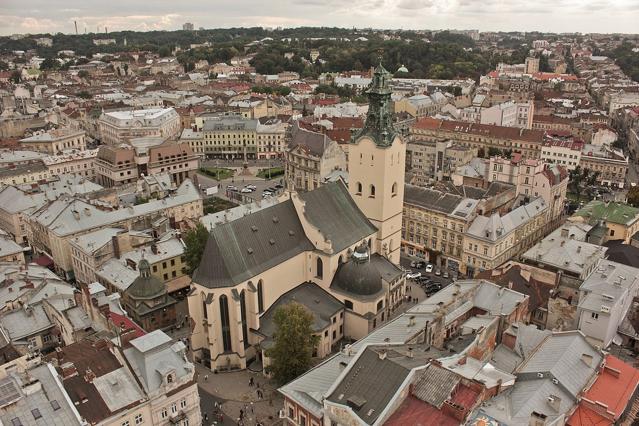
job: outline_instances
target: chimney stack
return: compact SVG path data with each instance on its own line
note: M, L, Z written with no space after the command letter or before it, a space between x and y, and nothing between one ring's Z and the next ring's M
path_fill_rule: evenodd
M63 379L66 379L75 376L79 375L75 366L72 362L65 362L65 363L61 365L62 375Z

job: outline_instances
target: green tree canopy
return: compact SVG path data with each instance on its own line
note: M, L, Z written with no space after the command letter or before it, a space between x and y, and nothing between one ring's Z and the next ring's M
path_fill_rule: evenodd
M275 311L274 320L276 327L274 338L275 342L273 347L267 350L266 355L271 359L271 363L267 368L267 372L272 373L279 386L287 383L305 372L310 368L313 351L320 337L314 335L312 330L313 316L304 306L295 302L285 305L281 306Z
M636 186L631 188L628 192L627 197L627 202L634 207L639 207L639 186Z
M185 236L184 240L185 246L184 253L187 266L187 272L190 276L199 265L209 236L209 233L205 226L199 223L196 228L189 231Z

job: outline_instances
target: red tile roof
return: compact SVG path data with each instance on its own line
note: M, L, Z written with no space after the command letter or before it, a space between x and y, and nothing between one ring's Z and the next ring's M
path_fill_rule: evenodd
M144 336L146 333L143 329L128 317L123 315L121 315L111 311L109 313L109 317L115 326L119 326L126 331L133 330L136 338Z
M406 399L395 412L384 424L386 426L404 426L408 425L415 426L427 426L431 425L446 426L457 426L461 423L456 419L446 414L432 405L418 399L411 395L406 398Z
M605 363L597 378L590 388L585 392L576 410L570 418L567 424L571 426L581 426L612 425L624 412L639 384L639 370L612 355L606 355Z
M412 127L416 129L433 130L439 129L450 132L473 134L488 137L540 143L543 143L545 132L542 130L532 130L492 125L488 125L448 120L440 120L428 117L425 117L418 120Z

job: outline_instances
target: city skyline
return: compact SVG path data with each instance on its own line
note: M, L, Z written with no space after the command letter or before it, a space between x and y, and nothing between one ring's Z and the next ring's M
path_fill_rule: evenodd
M106 2L70 0L63 7L52 10L50 3L42 0L8 1L0 6L0 18L5 24L0 31L1 36L19 33L75 33L74 20L80 33L88 32L123 31L179 30L184 22L192 22L196 28L325 26L391 29L430 30L453 29L477 29L481 31L522 31L608 33L631 33L636 31L636 24L639 20L639 2L628 0L596 1L563 0L559 1L542 0L535 2L492 0L481 1L469 0L356 0L349 2L310 0L275 1L266 5L256 0L206 2L194 0L178 4L164 0L155 1L151 9L147 4L137 0L114 4ZM602 13L606 14L606 19L601 19Z

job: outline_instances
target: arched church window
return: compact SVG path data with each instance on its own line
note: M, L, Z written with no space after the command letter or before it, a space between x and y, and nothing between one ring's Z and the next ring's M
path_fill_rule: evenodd
M319 257L317 257L316 266L316 277L321 278L319 279L323 278L323 262L321 258Z
M391 192L392 196L396 196L397 194L397 184L396 182L392 184Z
M258 307L258 313L262 313L264 309L263 298L263 285L262 280L259 280L257 286Z
M361 195L363 189L362 184L361 182L357 182L356 185L356 189L357 189L356 193L359 195Z
M371 198L375 198L375 187L374 185L370 185L370 193L369 195Z
M229 314L228 305L228 300L226 295L222 295L219 300L222 335L223 348L224 352L230 352L232 349L230 326Z

